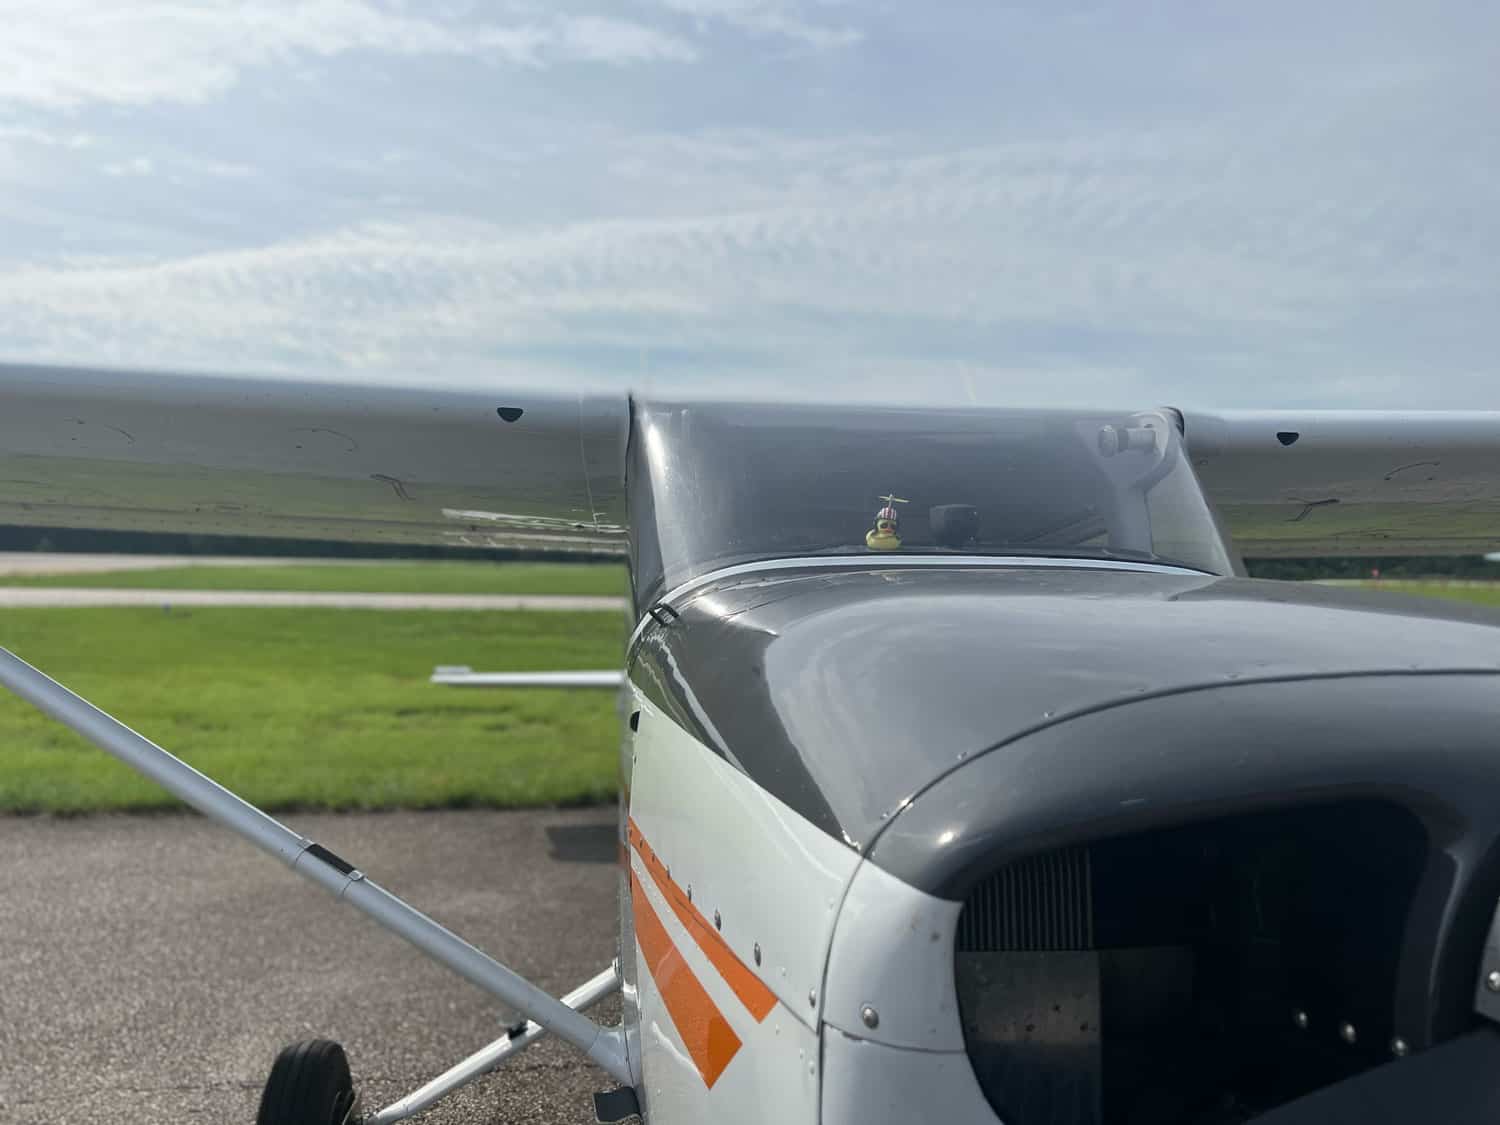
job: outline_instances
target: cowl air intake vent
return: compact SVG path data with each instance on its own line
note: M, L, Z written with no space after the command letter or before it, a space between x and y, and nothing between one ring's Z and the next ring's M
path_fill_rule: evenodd
M1010 951L1057 951L1093 949L1094 942L1090 860L1087 848L1064 849L1014 862L987 879L969 895L959 922L956 947L959 954Z
M1426 856L1426 832L1409 812L1386 802L1353 801L1258 812L1102 840L1009 862L975 885L960 916L955 951L956 986L968 1055L987 1098L1005 1125L1238 1125L1284 1102L1389 1060L1387 1044L1406 1031L1396 1020L1396 984L1407 921Z

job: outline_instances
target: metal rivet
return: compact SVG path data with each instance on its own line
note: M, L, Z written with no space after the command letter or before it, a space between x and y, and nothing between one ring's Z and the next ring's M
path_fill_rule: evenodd
M714 921L716 930L722 930L722 921L720 912L716 910L714 916Z
M1296 1027L1305 1031L1309 1026L1310 1022L1307 1011L1298 1010L1293 1013L1293 1020Z
M761 948L757 942L753 947L753 957L756 965L760 966L762 962L762 957Z
M877 1011L870 1005L866 1004L861 1008L861 1017L864 1024L869 1028L873 1029L879 1026L879 1016Z
M817 995L815 990L810 990L808 994L808 1001L810 1006L816 1007L817 1003Z
M1339 1032L1341 1039L1345 1042L1352 1045L1357 1042L1357 1031L1352 1023L1345 1022L1340 1025Z
M1486 986L1490 992L1500 992L1500 970L1494 970L1489 972L1486 978Z
M1409 1053L1409 1046L1405 1040L1399 1037L1395 1037L1391 1042L1390 1049L1392 1055L1399 1058L1404 1057Z

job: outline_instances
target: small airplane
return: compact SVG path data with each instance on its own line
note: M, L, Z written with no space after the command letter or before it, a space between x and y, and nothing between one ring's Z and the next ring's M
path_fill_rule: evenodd
M341 1046L323 1039L294 1044L273 1062L258 1125L391 1122L412 1116L551 1033L597 1064L614 1084L595 1099L601 1121L639 1114L651 1125L715 1122L1205 1125L1497 1120L1500 1064L1500 617L1471 607L1244 578L1240 555L1483 553L1500 547L1500 414L1009 409L679 401L601 393L338 384L0 365L0 520L45 525L330 537L388 543L539 544L626 557L635 619L617 683L622 703L618 959L566 996L554 998L381 888L353 862L295 834L8 652L0 653L0 682L526 1017L423 1088L381 1109L363 1107ZM584 1012L617 991L624 1017L606 1028Z

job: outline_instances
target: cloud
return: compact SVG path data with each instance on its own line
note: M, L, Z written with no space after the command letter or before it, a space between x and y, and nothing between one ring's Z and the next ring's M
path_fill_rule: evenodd
M369 0L270 0L257 4L204 0L189 4L157 0L109 6L86 0L52 0L44 4L0 4L6 32L0 38L0 102L55 110L102 104L200 103L231 89L249 69L301 58L327 58L361 50L396 56L451 56L534 67L571 62L626 64L654 61L691 61L697 51L688 41L656 29L616 19L560 15L507 24L446 21L411 14L421 9L387 8Z
M1279 12L1189 18L1186 2L1141 21L1106 8L1082 21L1044 6L974 4L938 27L924 9L779 0L588 0L403 3L357 0L102 8L72 34L78 0L19 9L0 50L0 110L0 346L10 358L382 378L565 378L692 388L753 386L918 396L933 382L985 397L1051 395L1146 403L1500 406L1493 276L1500 240L1493 198L1500 147L1474 109L1498 90L1479 27L1458 38L1422 18L1320 16L1287 41Z
M155 164L151 158L143 156L137 156L124 161L110 162L103 165L103 170L106 175L113 177L140 176L149 176L155 171Z
M666 200L660 214L522 226L423 215L247 249L158 260L17 267L0 276L0 336L34 357L329 374L480 376L507 369L657 383L748 374L776 385L919 386L923 373L953 386L964 376L1030 396L1114 384L1129 401L1256 401L1262 394L1305 395L1308 367L1321 367L1336 390L1335 364L1365 366L1368 377L1401 369L1412 357L1391 351L1383 310L1402 309L1434 325L1435 307L1481 301L1487 253L1462 230L1443 231L1420 183L1389 182L1376 192L1358 175L1325 175L1318 201L1302 196L1302 176L1286 170L1326 147L1326 137L1310 133L1307 152L1289 152L1283 138L1236 132L1237 171L1228 166L1217 130L1186 128L1167 134L1110 134L927 151L915 137L861 136L814 142L757 131L618 138L607 154L615 177L600 189L626 200L628 176L663 169L644 186ZM1209 375L1233 392L1203 395ZM1394 233L1416 225L1428 233L1417 242Z
M552 47L562 57L584 61L621 64L662 60L689 63L697 58L697 50L686 41L642 25L619 20L596 17L578 17L563 21L555 28Z
M22 144L41 146L50 148L79 149L89 147L96 140L89 133L73 130L60 130L48 129L28 124L10 124L0 123L0 143L11 145Z
M763 36L779 37L819 51L853 46L864 38L863 32L852 26L827 23L808 18L805 13L811 5L793 0L657 0L662 6L706 26L719 23L737 30Z

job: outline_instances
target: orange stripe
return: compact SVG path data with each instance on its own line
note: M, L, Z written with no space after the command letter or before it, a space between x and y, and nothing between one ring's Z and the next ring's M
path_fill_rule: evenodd
M633 818L628 821L629 839L640 854L651 877L678 918L757 1023L762 1022L777 1004L776 996L737 955L668 874L665 866L646 842Z
M638 882L634 880L632 890L636 939L645 957L648 969L687 1050L707 1087L712 1087L741 1047L741 1041L677 950Z

